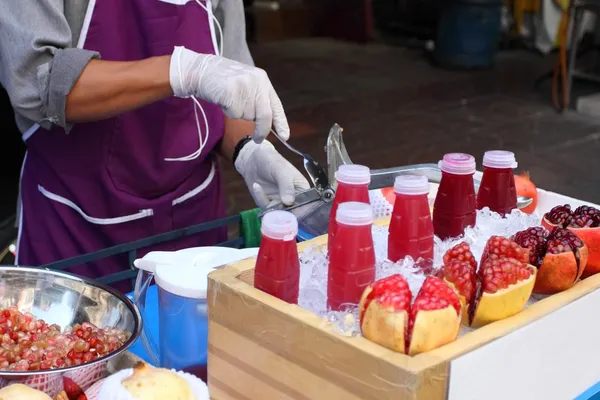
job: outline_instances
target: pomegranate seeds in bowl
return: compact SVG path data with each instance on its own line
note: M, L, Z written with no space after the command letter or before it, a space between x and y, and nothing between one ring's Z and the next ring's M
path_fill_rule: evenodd
M101 329L89 323L77 324L63 332L58 325L50 325L28 313L21 313L15 306L7 309L0 309L0 371L17 371L21 372L58 369L87 363L106 356L124 345L131 335L117 329L109 328Z

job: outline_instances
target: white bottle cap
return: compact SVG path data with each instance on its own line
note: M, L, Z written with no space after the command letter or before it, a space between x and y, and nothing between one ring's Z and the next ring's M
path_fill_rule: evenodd
M485 151L483 159L483 167L502 169L515 169L518 165L513 152L500 150L495 150L491 151Z
M444 155L443 159L438 164L442 171L450 174L461 175L470 175L475 173L476 169L476 165L475 158L469 154L459 153L449 153Z
M346 202L339 205L336 216L336 221L341 224L353 226L360 226L369 225L374 222L374 214L371 205L367 203L355 202Z
M400 175L395 178L394 189L395 194L412 195L419 195L428 194L430 189L428 180L425 176L411 175Z
M344 164L346 165L341 165L335 175L337 181L347 184L356 185L362 185L369 184L371 180L370 169L366 166L355 164Z
M290 212L286 211L277 210L266 213L262 218L261 231L262 235L278 240L290 241L295 239L298 233L298 224L296 216Z

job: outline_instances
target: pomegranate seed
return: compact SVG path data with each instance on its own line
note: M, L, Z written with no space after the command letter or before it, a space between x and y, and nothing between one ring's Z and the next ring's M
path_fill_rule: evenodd
M461 261L469 263L475 270L477 266L477 262L474 257L470 250L470 246L466 242L462 242L455 246L446 253L443 258L444 264L448 264L452 261Z
M498 259L506 257L509 258L514 258L524 263L528 263L530 259L529 249L521 247L519 244L512 240L499 236L492 236L487 243L481 258L481 265L488 259Z
M570 224L572 216L571 206L567 204L563 205L557 206L551 209L551 211L546 214L545 217L549 222L560 227L565 228Z
M457 294L443 281L436 277L431 276L427 277L412 306L409 320L409 324L406 336L407 352L416 318L419 311L427 311L441 309L445 308L451 305L457 310L457 314L460 313L461 306Z

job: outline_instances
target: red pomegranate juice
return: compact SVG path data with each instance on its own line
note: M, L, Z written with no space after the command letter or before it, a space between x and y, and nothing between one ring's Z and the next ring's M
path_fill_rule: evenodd
M504 216L517 208L517 196L514 177L513 170L517 165L515 158L514 153L506 151L489 151L485 153L483 163L484 169L483 176L477 196L477 209L481 209L485 207Z
M398 176L395 181L394 190L396 197L389 227L388 246L388 258L394 262L409 256L416 260L420 258L427 259L433 259L434 232L428 200L429 186L427 178L423 176Z
M476 222L476 200L473 177L476 168L475 159L471 155L459 153L451 153L445 155L441 163L442 177L435 200L433 214L434 233L442 240L459 236L463 234L466 227L473 227Z
M336 215L339 205L346 202L357 202L370 203L368 187L370 182L370 169L365 166L354 164L342 165L336 173L336 179L338 184L333 202L329 219L328 234L328 253L331 253L332 244L335 239L337 228Z
M296 217L291 213L284 211L273 211L268 213L263 217L261 229L262 237L255 269L254 286L259 289L289 303L297 304L299 289L299 259L296 242L298 227Z
M362 294L365 288L375 280L375 258L372 233L373 213L370 204L355 202L340 203L337 214L337 229L336 239L331 249L328 273L328 308L334 311L342 311L346 305L359 303Z

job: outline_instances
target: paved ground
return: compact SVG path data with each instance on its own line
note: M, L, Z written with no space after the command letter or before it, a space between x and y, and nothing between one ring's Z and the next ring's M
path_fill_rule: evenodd
M436 161L447 151L469 152L480 159L486 149L505 148L515 152L521 169L530 171L533 180L541 187L591 201L600 202L600 177L598 171L600 148L600 121L570 112L558 115L551 106L549 94L533 88L534 80L548 69L550 63L536 55L522 52L505 52L499 55L496 68L487 71L471 72L445 71L431 67L421 53L377 44L365 46L315 39L257 46L252 49L257 63L267 70L283 101L292 126L292 144L325 162L323 148L329 128L335 121L344 127L344 138L352 161L376 168ZM254 206L242 182L230 168L225 176L229 197L229 212L233 213ZM299 167L301 162L290 154L289 158Z

